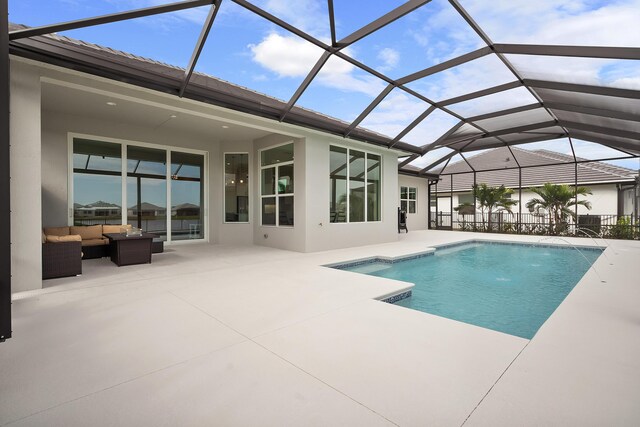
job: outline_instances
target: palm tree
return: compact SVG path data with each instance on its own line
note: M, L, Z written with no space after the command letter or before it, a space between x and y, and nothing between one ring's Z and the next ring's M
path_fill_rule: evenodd
M484 227L485 217L485 210L488 215L488 230L492 230L492 214L494 211L498 212L504 210L512 214L512 209L518 202L509 197L513 193L513 189L505 188L503 184L499 187L486 186L488 185L484 183L473 185L473 193L478 202L482 215L482 222Z
M578 195L586 196L593 194L588 187L574 187L564 184L559 185L557 184L546 183L541 187L528 189L539 196L530 200L526 205L531 211L543 209L549 211L549 230L551 234L559 234L565 226L567 218L571 217L575 221L576 218L575 211L569 208L578 205L584 206L590 210L591 206L590 202L583 200L577 200Z

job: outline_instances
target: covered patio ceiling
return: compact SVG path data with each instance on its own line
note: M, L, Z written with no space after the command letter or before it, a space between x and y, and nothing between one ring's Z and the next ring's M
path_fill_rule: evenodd
M633 31L626 46L581 45L502 43L489 35L464 6L465 0L434 1L414 0L399 3L391 10L342 37L338 37L334 0L318 2L326 6L330 41L283 18L270 2L238 0L191 0L49 25L30 27L15 27L9 32L10 53L83 71L293 124L309 127L410 153L398 163L402 173L426 176L441 171L448 162L469 152L551 140L567 139L576 160L573 139L595 143L614 151L621 158L640 157L640 60L640 42ZM318 56L316 62L308 64L308 71L288 100L279 100L199 72L196 66L206 44L219 42L208 38L217 21L218 13L233 5L270 22L282 32L314 47ZM52 34L86 27L191 9L205 6L208 10L187 66L176 68L94 45L90 55L85 45L72 44L74 40ZM363 43L380 35L387 28L426 10L437 3L440 11L453 12L477 41L476 49L434 63L409 74L397 75L369 61L356 59L353 47L368 48ZM353 120L335 119L331 111L313 111L303 102L305 94L337 60L380 83L378 92ZM584 60L597 61L610 68L618 65L637 77L595 84L577 72ZM461 70L472 68L491 70L472 84L460 84ZM404 116L403 126L382 123L373 119L381 110ZM447 81L452 85L445 90L438 86ZM416 41L415 53L421 52ZM400 96L404 102L393 103ZM607 31L622 31L618 27Z

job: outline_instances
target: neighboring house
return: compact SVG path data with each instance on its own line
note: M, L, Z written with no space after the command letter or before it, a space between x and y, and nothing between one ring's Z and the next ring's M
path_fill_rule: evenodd
M91 218L116 217L121 215L121 207L111 203L100 201L85 205L74 203L74 214L76 218Z
M194 204L190 203L184 203L173 207L171 215L174 217L199 216L200 212L200 207Z
M511 198L518 199L521 187L522 199L522 213L528 213L526 203L537 195L528 188L541 186L546 183L575 185L575 167L573 156L547 150L527 150L517 147L511 147L512 153L506 146L487 151L467 159L476 170L476 184L486 183L491 186L504 185L515 190ZM602 162L594 162L577 163L577 185L588 187L593 194L585 198L592 204L592 209L588 211L585 207L579 206L578 214L605 215L630 215L634 213L634 190L636 183L637 171ZM472 187L474 183L474 175L469 165L463 160L448 165L442 172L437 185L437 212L451 212L451 207L456 207L463 203L473 203ZM520 177L518 165L513 158L514 154L523 168ZM433 197L431 203L432 212L436 210ZM578 162L586 161L587 159L577 158ZM517 206L513 212L519 211Z
M142 217L149 217L166 216L166 208L160 207L151 203L145 202L141 202L139 209L137 205L132 206L128 210L128 216L137 216L139 211Z

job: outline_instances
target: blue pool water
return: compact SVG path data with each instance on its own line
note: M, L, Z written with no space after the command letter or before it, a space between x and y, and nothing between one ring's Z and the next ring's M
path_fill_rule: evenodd
M343 268L345 270L414 283L412 296L394 304L530 339L579 281L603 251L595 248L564 248L545 246L487 243L472 243L438 250L432 255L391 263L375 262Z

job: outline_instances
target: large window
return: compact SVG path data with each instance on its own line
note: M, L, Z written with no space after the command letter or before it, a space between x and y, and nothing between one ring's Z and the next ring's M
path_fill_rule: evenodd
M336 146L330 146L330 222L334 223L355 222L369 222L380 221L381 203L381 156Z
M72 138L73 169L70 187L73 217L70 222L75 225L114 224L128 223L168 241L205 238L204 227L205 185L205 153L178 151L148 144L136 144L102 141L85 138Z
M294 226L294 144L290 143L261 151L261 225L282 226Z
M413 187L409 187L401 186L400 197L401 209L409 214L413 214L417 213L417 188Z
M225 173L225 222L232 223L245 223L249 221L249 212L248 155L247 153L227 153L224 155Z

